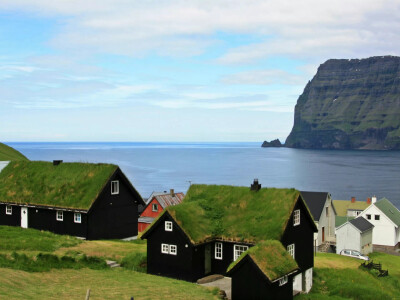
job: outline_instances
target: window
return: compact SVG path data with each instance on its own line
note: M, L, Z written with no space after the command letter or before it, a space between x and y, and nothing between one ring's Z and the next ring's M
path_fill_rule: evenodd
M169 254L169 245L167 244L161 244L161 252L165 254Z
M281 286L287 283L288 281L288 276L287 275L283 276L283 277L279 279L279 286Z
M295 226L300 224L300 210L295 210L293 215L293 219L294 225Z
M289 254L293 257L294 260L295 256L295 244L291 244L287 246L287 250Z
M326 207L326 217L329 217L329 209L330 208Z
M157 212L158 210L158 204L152 204L152 210L153 212Z
M8 215L12 215L12 206L6 206L6 214Z
M221 259L223 258L222 255L223 244L220 242L216 242L215 245L215 259Z
M111 181L111 193L112 195L119 194L119 182L118 180L116 181Z
M380 220L380 215L375 215L375 220Z
M57 211L56 214L56 220L59 221L63 221L63 211Z
M177 246L175 245L170 245L169 248L169 254L173 255L177 255Z
M356 216L359 216L361 213L361 211L356 211Z
M74 222L77 223L81 223L81 213L74 213Z
M172 231L172 222L170 221L165 221L165 231Z
M234 261L236 261L242 253L248 250L248 246L240 245L234 245Z
M372 215L368 214L366 215L368 220L371 220L371 216Z

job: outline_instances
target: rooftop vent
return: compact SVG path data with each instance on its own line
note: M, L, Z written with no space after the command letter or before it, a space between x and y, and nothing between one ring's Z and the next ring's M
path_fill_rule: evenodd
M355 203L356 202L356 198L355 197L351 197L351 203Z
M62 160L53 160L53 165L56 166L62 163L64 161Z
M261 189L261 184L258 183L258 179L254 179L253 183L251 185L250 190L253 191L257 191Z

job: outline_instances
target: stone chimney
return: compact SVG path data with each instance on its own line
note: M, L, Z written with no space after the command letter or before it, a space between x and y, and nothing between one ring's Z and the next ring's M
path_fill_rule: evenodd
M251 185L250 190L255 191L257 191L261 189L261 184L258 183L258 179L254 179L253 183Z
M355 203L356 202L356 198L355 197L351 197L351 203Z
M370 204L371 204L371 198L369 196L367 199L367 203Z
M377 199L378 198L374 195L372 198L372 204L376 203Z
M53 160L53 165L56 166L62 163L64 161L62 160Z
M174 189L170 189L170 193L171 197L175 197Z

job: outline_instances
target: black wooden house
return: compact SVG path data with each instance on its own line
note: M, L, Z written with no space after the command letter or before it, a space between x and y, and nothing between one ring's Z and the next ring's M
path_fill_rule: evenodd
M87 239L102 239L125 238L137 235L138 231L138 205L144 203L141 197L117 165L107 164L69 163L53 162L28 162L10 162L0 173L0 225L18 226L50 231L59 234L66 234Z
M182 204L167 208L164 212L143 234L142 238L147 239L147 251L148 273L176 278L194 282L200 278L212 274L229 275L236 272L232 265L252 247L264 242L277 242L289 253L296 263L296 271L284 269L271 280L286 278L295 290L308 292L312 285L313 251L313 235L317 230L311 215L299 191L292 189L258 188L251 190L247 187L204 185L192 185L189 190ZM288 289L282 285L277 290ZM232 270L228 274L227 270L230 265Z

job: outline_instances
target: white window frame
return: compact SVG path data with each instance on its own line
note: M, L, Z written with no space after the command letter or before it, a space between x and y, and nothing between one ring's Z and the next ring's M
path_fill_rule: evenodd
M374 220L379 221L380 221L380 216L381 215L377 214L375 215L374 216Z
M158 204L154 203L152 205L152 210L153 212L157 212L158 210Z
M119 180L113 180L115 181L111 181L111 195L114 195L119 194Z
M222 260L223 258L223 243L221 242L216 242L215 245L215 259L219 259Z
M173 255L177 255L177 246L175 245L169 245L169 254Z
M371 220L372 219L372 215L370 214L366 214L366 218L367 220Z
M236 245L235 243L234 248L234 261L236 261L240 256L243 252L247 251L249 247L245 245Z
M285 285L288 281L288 276L287 275L283 276L283 277L279 279L279 286L281 286Z
M81 223L82 218L81 213L74 213L74 223Z
M12 206L6 206L6 214L8 215L12 215Z
M161 244L161 253L168 254L169 254L169 245L167 244Z
M173 229L173 225L172 221L165 221L165 231L171 231L172 233Z
M59 221L63 221L63 211L58 210L57 212L56 210L56 220Z
M295 258L295 244L291 244L287 246L287 252L291 255L294 260Z
M295 210L293 214L293 225L296 226L300 224L300 209L296 210Z

